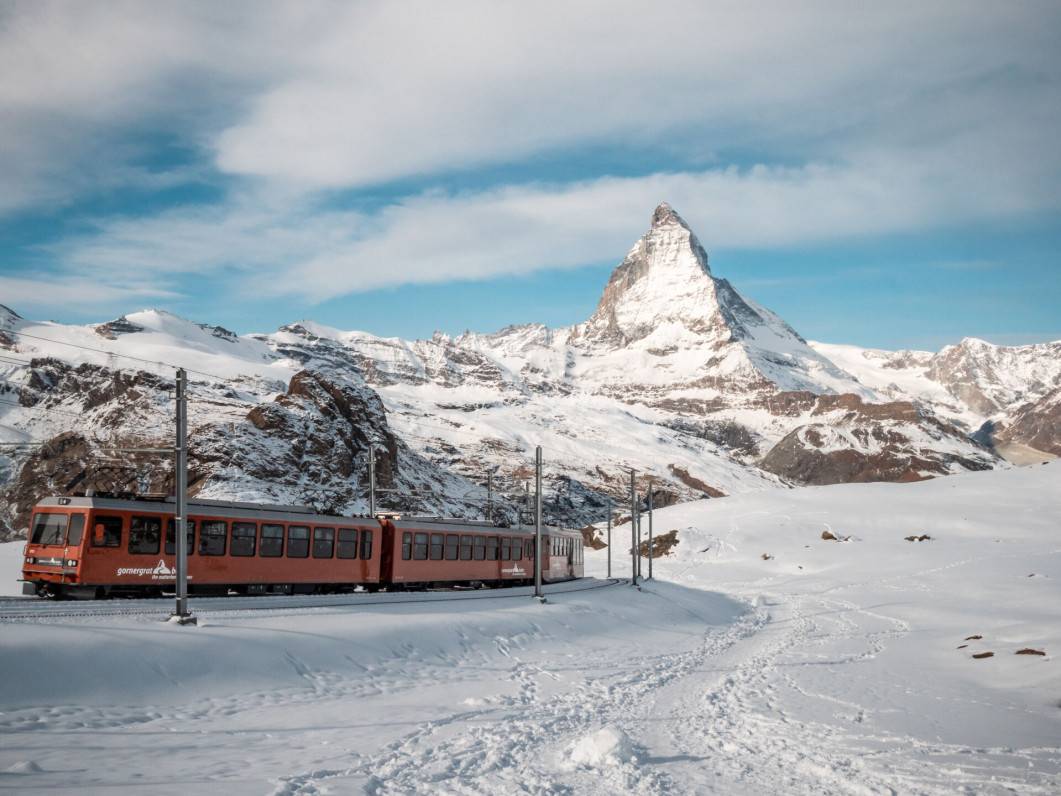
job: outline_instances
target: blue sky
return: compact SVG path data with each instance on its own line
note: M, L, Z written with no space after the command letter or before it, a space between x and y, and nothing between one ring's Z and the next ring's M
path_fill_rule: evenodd
M588 317L613 266L646 228L655 204L667 200L685 217L709 251L714 272L780 314L808 338L873 346L935 348L969 335L1011 344L1061 338L1061 59L1057 52L1061 8L1045 1L1001 7L950 2L868 9L830 2L747 4L676 2L656 4L338 3L34 3L0 3L0 301L31 317L88 323L151 305L247 333L302 319L408 337L534 321L561 326Z

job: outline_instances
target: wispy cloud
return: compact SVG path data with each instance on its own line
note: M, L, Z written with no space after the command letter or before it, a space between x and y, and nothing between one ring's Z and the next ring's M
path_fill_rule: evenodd
M103 221L92 235L60 242L51 251L70 273L92 272L104 280L122 280L131 270L166 281L188 273L226 273L258 294L295 294L313 301L380 287L487 278L619 259L647 223L648 214L658 201L668 200L688 218L708 248L770 248L924 228L957 220L950 186L944 191L925 173L933 164L902 161L886 164L879 162L868 165L725 169L630 178L605 178L573 184L534 184L455 194L430 192L403 199L374 212L325 210L298 193L265 200L257 193L246 194L223 206L173 210L150 218ZM981 202L964 201L961 221L988 219L1011 213L1022 197L1001 193L975 194Z
M127 311L131 303L179 298L180 294L156 284L121 284L93 279L80 278L69 273L37 274L27 277L0 275L0 296L5 303L21 312L46 314L59 307L69 310L90 310L96 313L110 309L115 312Z
M965 2L849 7L827 1L769 7L684 0L619 8L603 1L568 4L264 2L75 4L43 1L8 5L0 14L0 211L60 203L108 185L159 189L209 179L223 191L223 200L151 212L128 206L112 216L78 219L92 231L49 244L55 274L87 290L62 293L72 302L98 291L129 296L129 273L160 295L182 291L190 279L221 274L244 290L321 299L384 286L486 278L618 259L644 226L654 204L666 198L688 217L709 247L770 248L1057 211L1061 198L1061 62L1055 42L1061 11L1049 1L970 8ZM545 152L557 157L598 146L668 152L669 170L639 177L510 184L468 190L460 174L494 164L526 164ZM131 138L165 134L187 146L193 162L155 171L136 165ZM359 190L367 210L350 211L338 202ZM737 164L717 159L733 149L745 152ZM416 186L396 196L395 180Z

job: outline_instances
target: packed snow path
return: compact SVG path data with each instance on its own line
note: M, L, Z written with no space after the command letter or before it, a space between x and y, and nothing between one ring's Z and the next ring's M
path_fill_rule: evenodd
M145 617L91 617L0 627L0 789L81 793L154 792L434 794L795 793L1061 793L1061 617L1060 466L1049 467L965 476L912 485L858 485L787 491L678 506L656 512L656 531L679 530L679 542L641 591L622 585L552 596L546 605L515 599L233 612L206 617L198 628L176 628ZM591 572L603 575L604 552L589 559ZM847 541L821 539L822 530ZM1045 655L1016 655L1024 647Z

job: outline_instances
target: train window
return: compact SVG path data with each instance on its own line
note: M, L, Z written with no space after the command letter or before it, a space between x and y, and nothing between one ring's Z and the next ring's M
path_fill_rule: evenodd
M92 542L93 547L119 547L121 542L122 526L122 518L115 516L97 516L94 519Z
M327 527L314 527L313 558L332 558L334 551L335 529Z
M428 533L414 533L413 560L426 560L428 557Z
M51 514L39 513L33 516L33 531L31 537L31 543L45 545L63 545L66 535L69 518L67 514Z
M372 545L373 541L373 534L372 530L364 529L361 532L361 556L362 560L371 560L373 553Z
M445 560L457 560L459 556L459 535L446 535L445 550Z
M259 554L262 557L279 557L283 554L284 538L284 529L282 525L272 524L263 524L261 527L261 536Z
M230 555L244 557L255 555L257 528L256 523L250 522L233 522L231 530L231 540Z
M66 544L69 546L79 546L82 540L85 523L85 515L80 514L71 515Z
M525 557L529 560L533 560L534 556L534 541L529 539L525 541L524 549Z
M431 534L430 557L431 560L443 560L444 546L444 534Z
M199 548L199 555L224 556L226 547L227 522L220 520L205 520L201 522Z
M469 535L460 535L460 560L471 560L473 556L473 546L472 537Z
M307 558L309 553L309 528L306 526L288 526L287 551L287 557L302 558Z
M174 518L170 518L167 523L164 546L164 551L166 555L174 555L176 551L176 522ZM194 550L195 524L194 520L186 520L187 532L187 554L192 555Z
M132 554L158 554L160 550L161 538L161 520L156 517L147 517L135 516L131 518L128 545L128 552Z
M511 560L511 552L510 539L506 537L501 537L501 561L507 561Z
M486 555L486 537L477 535L473 537L473 556L474 560L484 560Z
M522 559L522 554L523 542L517 539L513 539L511 542L511 559L514 561L518 561Z
M402 539L402 560L411 560L412 556L412 532L404 532Z
M358 556L358 549L357 530L349 528L340 528L338 534L337 557L341 559L356 559Z
M487 537L487 551L486 559L494 561L498 560L499 540L497 536Z

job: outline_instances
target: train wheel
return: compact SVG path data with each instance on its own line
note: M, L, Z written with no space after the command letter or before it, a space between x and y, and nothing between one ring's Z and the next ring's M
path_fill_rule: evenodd
M61 587L51 584L46 584L41 587L40 596L44 598L57 601L65 599L65 596Z

